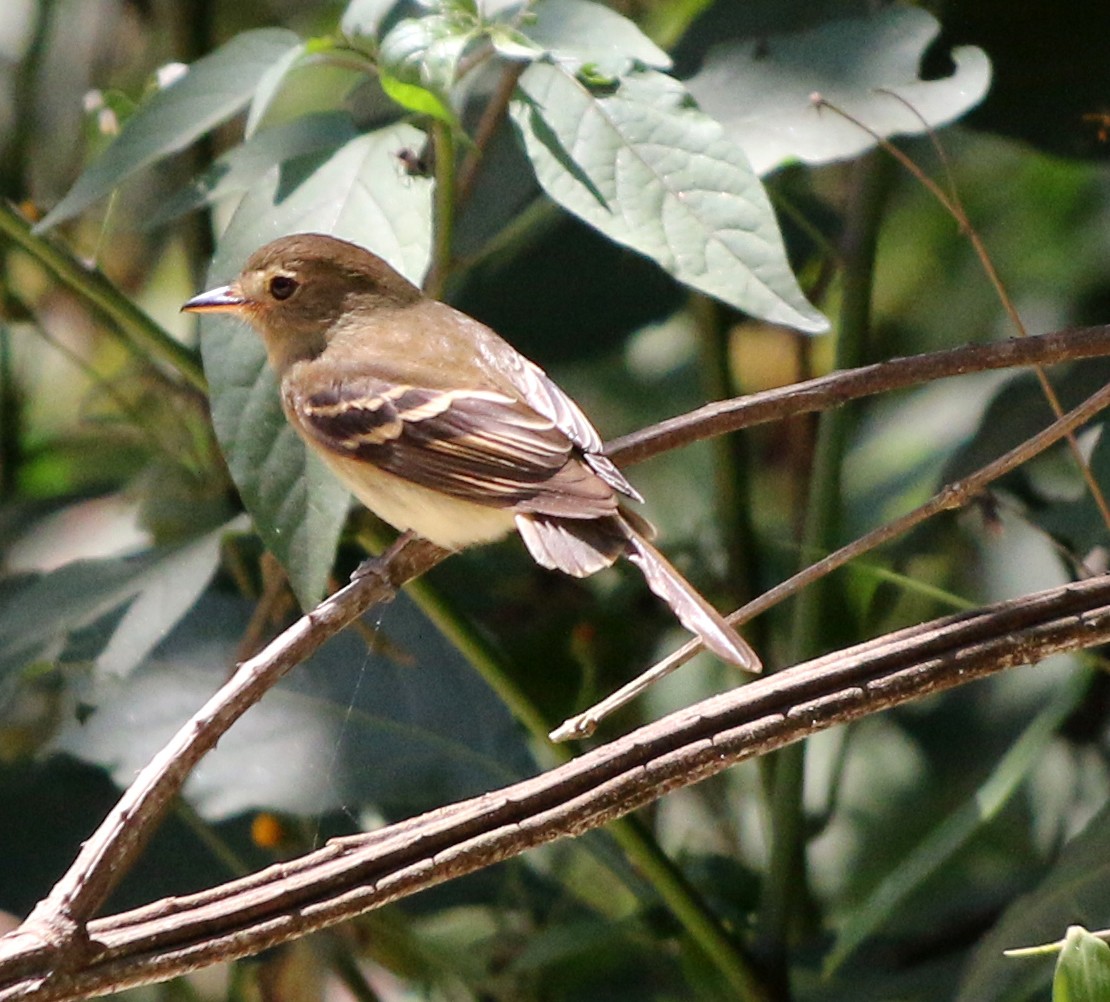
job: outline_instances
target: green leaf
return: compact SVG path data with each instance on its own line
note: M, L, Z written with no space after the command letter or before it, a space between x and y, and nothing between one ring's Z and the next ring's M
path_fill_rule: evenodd
M145 224L152 227L194 210L235 195L241 195L257 182L272 168L304 156L337 149L358 136L350 115L345 112L326 112L302 116L285 124L264 129L218 158L207 171L187 188L167 200Z
M379 66L400 80L437 89L445 93L454 82L459 57L463 48L474 37L477 21L461 22L457 19L442 15L430 14L417 18L409 18L399 21L382 41L379 52Z
M993 1002L1027 997L1035 987L1048 984L1050 973L1042 959L1005 957L1003 951L1059 940L1062 929L1081 922L1086 928L1105 928L1110 926L1110 809L1104 808L1089 821L1084 829L1063 847L1056 862L1039 884L1028 893L1014 899L988 935L978 942L961 984L957 1002Z
M1099 507L1089 491L1085 486L1079 488L1079 497L1073 500L1063 500L1049 496L1044 498L1045 503L1028 517L1058 540L1065 541L1071 552L1081 555L1089 554L1106 544L1107 527ZM1091 472L1096 482L1104 487L1110 483L1110 430L1104 421L1100 426L1098 441L1088 459ZM1067 463L1069 470L1078 481L1079 476L1069 452Z
M186 785L186 797L206 819L224 819L254 809L286 811L305 817L336 809L355 813L369 804L396 816L426 809L517 780L535 770L521 730L492 690L406 596L402 595L373 617L394 655L370 652L361 634L349 630L334 638L281 683L225 736ZM90 679L76 695L93 713L66 722L53 747L107 768L123 785L224 682L253 610L249 601L209 594L137 671L126 679Z
M209 380L214 427L231 474L265 544L282 563L303 606L308 609L322 596L350 499L347 492L314 454L309 454L282 414L274 380L259 341L241 324L223 317L202 318L202 353ZM411 126L399 124L353 139L329 157L307 157L273 170L247 194L220 240L211 271L211 284L230 281L255 249L278 236L307 231L328 233L368 246L413 280L420 282L430 257L431 181L403 175L395 160L397 149L421 146L424 134Z
M143 586L116 626L108 643L96 659L101 676L125 677L135 669L193 607L210 582L219 565L222 542L229 533L244 531L247 527L245 518L240 516L215 530L175 550L144 577Z
M182 546L155 549L133 557L75 561L47 574L8 584L0 610L0 680L36 660L55 658L73 634L123 606L130 608L104 639L107 645L93 654L104 669L118 676L129 672L194 603L218 566L221 539L236 526L234 521Z
M1074 710L1090 687L1090 676L1076 672L1065 687L1035 718L999 762L973 796L942 821L890 875L884 879L866 899L852 909L850 919L840 933L824 964L826 977L837 969L868 938L884 928L899 906L931 877L949 863L956 852L1006 805L1036 765L1063 722Z
M285 29L261 29L240 34L213 53L194 62L186 75L150 98L129 120L116 141L83 173L63 200L46 216L36 229L47 229L82 212L88 206L111 193L130 175L166 156L180 150L245 107L269 68L300 47L300 38Z
M724 125L728 137L744 149L756 173L763 175L784 163L798 160L813 165L853 157L875 145L875 138L831 108L815 106L812 95L819 94L881 136L917 134L958 118L983 99L991 81L989 58L979 48L964 46L953 51L955 71L946 78L925 81L918 78L922 56L939 31L937 20L918 7L896 5L881 8L871 15L832 20L804 31L756 36L712 47L700 72L686 83L701 107Z
M524 72L510 112L541 184L551 198L614 240L647 255L681 281L756 316L808 332L826 331L828 323L805 299L790 268L772 207L740 149L724 137L720 125L696 109L679 82L655 71L634 72L608 91L596 92L558 66L536 62Z
M1057 962L1052 993L1053 1002L1105 1002L1110 996L1110 945L1079 926L1070 926L1067 931L1065 942Z
M671 59L630 20L607 7L589 0L541 0L530 7L534 18L519 25L519 33L573 75L586 66L592 66L598 76L613 79L625 74L637 64L658 69L669 69ZM490 37L494 45L506 58L517 59L528 53L515 36L491 30Z
M450 106L449 95L456 79L459 61L466 47L477 37L478 18L462 13L434 14L402 20L383 38L378 55L379 71L383 89L403 107L450 123L456 120Z
M285 82L293 69L303 57L307 47L303 43L290 49L267 68L258 81L252 96L244 129L245 136L249 137L253 135L272 104L282 89Z
M251 137L260 129L291 123L305 116L346 110L351 93L365 83L372 72L371 61L357 59L349 49L337 52L335 44L329 40L309 40L300 49L290 52L287 58L275 63L260 82L251 101L244 130L245 137ZM358 108L363 121L377 120L375 110L362 101Z
M487 27L486 33L491 43L499 54L508 60L531 62L543 57L547 53L544 48L535 43L522 32L513 26L505 24L494 24Z
M436 95L433 91L419 85L406 83L385 72L381 72L379 78L383 91L396 103L407 110L419 114L428 116L451 125L457 124L457 117L445 100Z

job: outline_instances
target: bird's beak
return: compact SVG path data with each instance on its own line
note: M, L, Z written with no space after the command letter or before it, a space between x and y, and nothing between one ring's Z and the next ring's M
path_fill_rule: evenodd
M215 288L195 296L183 304L181 311L208 313L225 312L236 313L244 307L247 301L237 283L233 283L228 285Z

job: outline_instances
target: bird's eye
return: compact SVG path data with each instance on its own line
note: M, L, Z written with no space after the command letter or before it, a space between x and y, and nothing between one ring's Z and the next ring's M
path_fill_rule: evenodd
M268 286L268 290L271 296L276 300L283 301L289 299L297 289L299 283L294 279L287 275L276 275L270 279Z

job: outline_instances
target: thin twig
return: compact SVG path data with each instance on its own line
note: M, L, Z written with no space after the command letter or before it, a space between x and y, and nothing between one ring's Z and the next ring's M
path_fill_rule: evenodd
M971 222L954 183L950 193L946 193L906 154L886 138L873 130L863 122L819 95L814 95L814 104L819 107L826 107L866 132L922 184L950 214L967 236L1015 331L1022 337L1028 336L1028 332L978 232ZM1074 435L1067 435L1067 441L1090 493L1108 530L1110 530L1110 508ZM911 103L894 91L884 89L884 93L898 101L919 120L931 137L950 180L952 176L946 155L937 141L929 124ZM1035 371L1043 393L1057 417L1062 416L1063 410L1056 393L1042 368L1037 367Z
M516 87L517 81L528 64L522 63L513 63L505 66L497 86L486 105L479 120L472 143L468 148L459 171L456 189L456 210L460 211L469 199L478 175L482 159L503 118Z

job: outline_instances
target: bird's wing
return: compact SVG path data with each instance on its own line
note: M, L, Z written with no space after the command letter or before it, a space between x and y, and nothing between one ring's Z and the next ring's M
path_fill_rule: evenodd
M367 375L300 391L285 385L284 402L303 432L337 456L364 461L399 477L477 504L576 518L593 518L612 514L618 506L611 483L575 455L576 444L554 419L514 396L491 389L446 389L404 385Z
M575 402L551 380L541 368L522 356L517 356L522 365L510 376L533 408L552 421L580 450L593 471L616 490L637 501L644 500L603 452L603 444L597 431Z

